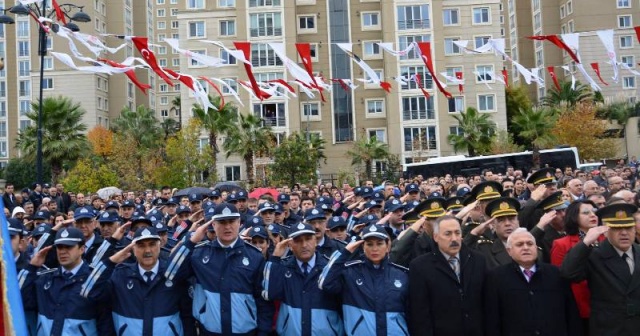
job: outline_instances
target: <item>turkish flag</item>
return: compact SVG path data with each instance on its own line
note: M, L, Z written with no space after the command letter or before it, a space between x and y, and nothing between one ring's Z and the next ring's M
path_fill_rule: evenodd
M65 15L64 14L62 10L58 4L56 0L52 0L52 5L56 13L56 16L57 20L61 22L65 25L67 24Z
M167 84L173 87L174 85L170 78L166 74L160 67L157 63L154 53L149 49L148 44L148 37L138 37L136 36L131 38L131 39L143 58L149 65L155 73L159 75Z
M125 72L125 73L130 80L146 95L147 93L147 89L151 89L151 85L146 84L142 83L138 80L134 70L132 69ZM97 60L101 62L105 63L113 67L122 68L126 66L111 60L99 58Z
M461 72L455 72L455 75L458 80L463 80L463 73ZM459 91L460 93L464 93L464 91L463 84L459 84Z
M258 84L252 71L252 65L244 63L244 66L248 76L251 84L251 88L258 99L262 100L267 99L271 96L265 92L261 90ZM251 42L234 42L235 47L239 50L243 52L245 59L250 60L251 58Z
M419 49L421 53L421 57L431 75L439 90L442 93L449 99L454 97L445 89L437 78L434 71L433 66L431 55L430 42L417 42Z
M575 62L579 64L581 63L578 58L574 51L568 46L556 35L540 35L538 36L532 36L528 37L529 39L536 40L546 40L553 43L554 44L558 47L566 51Z
M598 77L599 79L603 84L608 86L609 84L605 82L601 76L599 65L597 62L595 62L590 64L594 71Z
M323 102L326 102L323 93L323 89L318 85L313 72L312 60L310 52L310 43L296 43L296 48L302 60L304 66L307 72L312 79L314 84L315 88L319 90L320 95Z
M548 66L547 69L552 79L557 90L559 91L561 90L556 73L555 72L555 67L553 66Z

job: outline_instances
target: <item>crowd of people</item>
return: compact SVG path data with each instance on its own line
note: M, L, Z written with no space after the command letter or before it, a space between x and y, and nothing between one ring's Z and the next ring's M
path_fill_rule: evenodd
M104 199L95 194L65 192L63 185L38 185L17 194L8 183L2 196L30 335L492 335L633 335L640 330L640 267L634 265L640 258L640 219L636 160L627 165L587 172L565 168L545 168L524 173L510 166L503 172L487 170L472 176L417 177L375 184L367 180L360 186L308 185L280 186L275 194L256 195L241 188L182 194L168 187L140 192L118 192Z

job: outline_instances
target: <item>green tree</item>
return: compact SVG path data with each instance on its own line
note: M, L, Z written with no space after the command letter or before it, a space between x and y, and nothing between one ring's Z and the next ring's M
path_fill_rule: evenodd
M360 165L364 164L365 168L366 179L371 181L373 173L372 169L373 161L385 159L389 156L389 149L387 144L378 140L376 137L372 137L368 138L363 136L358 140L354 142L351 150L347 151L347 156L352 159L351 165Z
M509 153L520 152L524 150L524 146L519 145L514 142L513 135L506 130L499 130L495 136L493 137L491 146L490 153L494 155L501 154Z
M513 122L517 126L520 131L518 136L523 139L529 144L528 149L532 149L533 165L536 169L540 167L540 149L553 145L556 140L552 132L556 121L558 113L554 110L549 108L531 108L522 110L514 117Z
M464 112L460 112L460 115L454 115L453 117L459 124L463 134L449 134L448 139L452 144L455 152L467 150L470 156L487 153L491 145L491 138L496 129L496 125L491 119L489 114L480 113L477 109L470 107Z
M275 182L286 183L290 185L297 183L313 183L316 176L316 170L321 160L326 160L324 153L324 149L325 141L316 134L308 134L309 139L297 132L292 134L273 150L273 155L274 163L271 169Z
M79 103L73 102L69 97L46 97L42 103L42 146L43 162L48 163L51 167L53 183L57 183L65 165L70 165L91 151L91 146L84 134L88 127L82 121L85 111ZM31 125L19 133L15 146L22 151L25 158L32 159L36 157L37 147L37 126L39 103L32 103L32 111L27 113L27 117L33 121Z
M16 190L26 187L31 187L31 184L35 182L36 170L35 160L24 158L13 158L9 160L4 172L4 177L6 181L14 184ZM48 165L43 165L43 178L45 182L51 180L51 167Z
M573 107L578 103L592 101L595 96L588 85L576 82L575 89L572 88L572 83L567 81L563 81L559 83L560 88L559 90L555 87L548 91L546 96L542 100L543 105L553 107L557 107L563 103Z
M114 142L114 146L120 147L120 151L119 155L127 154L131 154L136 164L136 177L141 181L144 177L143 166L146 160L144 159L150 152L154 152L162 145L162 131L156 118L153 110L141 105L135 110L127 108L123 109L120 116L112 122L112 129L115 133ZM126 147L121 145L127 143ZM122 153L123 149L126 153Z
M208 133L208 143L211 150L211 162L210 175L215 179L217 175L217 155L219 152L219 148L217 142L218 135L226 134L232 127L238 116L237 107L229 103L225 104L221 109L221 97L218 96L214 98L209 95L209 100L216 109L210 108L206 110L198 104L194 104L193 113L195 118L199 119L203 127Z
M156 185L170 185L177 188L183 188L197 185L200 179L200 174L208 168L210 155L208 147L200 150L197 145L202 126L198 119L192 118L187 125L180 130L175 136L169 138L166 145L166 159L163 165L157 168L154 172Z
M240 156L243 160L245 164L248 183L254 185L254 159L256 154L260 153L264 155L269 155L271 151L271 147L273 135L269 126L263 125L263 120L253 114L240 114L238 122L228 129L226 138L223 143L223 147L226 152L227 159L234 154Z
M506 95L507 127L508 132L514 135L519 133L520 130L512 122L513 118L518 114L520 110L532 108L532 103L528 95L527 88L522 85L516 87L511 85L505 89ZM514 136L513 141L519 145L524 145L525 141L516 136Z
M164 136L164 140L165 144L166 142L170 137L175 136L175 135L180 129L179 124L175 119L169 118L167 118L160 122L160 127Z
M85 158L78 161L76 165L72 168L62 182L67 190L76 192L91 191L96 191L105 187L119 185L119 179L117 173L111 169L105 164L98 161L102 160L93 160L90 158Z

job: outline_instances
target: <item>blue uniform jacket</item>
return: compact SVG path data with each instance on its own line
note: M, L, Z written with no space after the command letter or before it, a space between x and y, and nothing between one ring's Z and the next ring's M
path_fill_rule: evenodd
M344 326L347 335L409 335L405 315L408 292L408 269L391 263L385 258L378 268L364 257L351 260L348 251L341 252L337 251L333 255L319 278L318 285L320 289L330 293L342 295L343 301L342 306L343 310Z
M182 296L186 294L186 282L176 283L163 277L169 263L164 260L159 260L159 269L152 282L148 285L140 274L137 263L113 264L108 258L98 264L87 280L81 293L84 296L90 296L96 288L95 284L105 282L100 279L108 279L105 284L104 292L111 302L114 326L118 336L126 336L143 335L174 336L183 335L183 328L179 314L180 310L179 302Z
M270 333L273 316L273 306L261 298L261 287L264 264L264 259L259 249L238 239L232 247L224 248L216 241L209 241L194 245L190 240L186 240L184 244L173 252L165 276L169 279L174 281L187 278L193 275L196 280L193 293L193 315L207 332L211 334L238 335L252 334L257 331L262 334Z
M64 278L60 269L53 269L38 275L36 267L30 265L18 275L25 309L38 310L38 319L36 334L44 336L79 335L83 336L104 334L104 330L111 330L106 326L98 323L99 307L103 304L99 299L104 297L104 282L96 284L97 290L90 296L86 298L80 295L82 285L91 273L91 268L84 262L77 274L69 279Z
M278 335L304 336L319 335L344 335L340 310L340 300L338 296L320 291L317 285L319 276L322 270L327 263L327 259L316 253L315 265L307 277L305 277L294 256L284 259L273 257L265 264L263 287L263 298L267 300L280 300L281 302L276 329Z

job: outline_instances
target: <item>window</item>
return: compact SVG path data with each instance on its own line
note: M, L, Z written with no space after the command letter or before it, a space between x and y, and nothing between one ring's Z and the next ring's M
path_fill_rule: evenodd
M363 12L361 13L362 25L362 29L365 30L369 30L380 29L380 12Z
M566 5L567 11L567 15L569 15L573 13L573 9L572 2L573 1L569 0Z
M281 0L249 0L249 7L269 7L280 6L281 4Z
M157 53L161 55L165 55L167 52L167 48L164 46L160 46L159 48L158 46L158 51Z
M259 13L255 14L250 14L250 37L257 37L282 36L282 26L281 13Z
M157 24L157 29L166 29L166 21L158 21Z
M418 84L414 77L418 74L420 83L424 89L431 89L433 86L433 81L431 75L426 68L426 67L421 65L419 66L415 66L402 66L400 69L400 76L406 79L409 79L406 84L402 85L401 88L403 90L412 90L419 89Z
M21 57L26 57L30 56L30 42L28 41L18 41L18 56Z
M236 181L241 180L241 176L240 172L241 170L241 166L234 165L236 166L225 166L225 173L226 181Z
M179 67L180 65L180 60L179 58L176 58L172 59L172 66L175 67Z
M460 24L459 19L459 9L453 9L449 8L451 9L444 9L443 12L443 23L445 26L458 25Z
M164 67L168 66L167 65L167 59L165 58L160 58L162 59L158 59L158 62L159 66Z
M631 1L629 0L617 0L617 8L631 8Z
M7 122L5 121L0 121L0 137L5 138L7 137Z
M621 56L621 62L631 68L634 68L635 66L634 56Z
M495 95L491 94L488 94L484 95L478 95L478 110L482 112L483 111L495 111Z
M174 29L178 29L179 27L179 21L175 20L173 21L171 21L171 28Z
M319 120L320 118L320 104L317 102L306 102L302 104L302 108L301 109L303 118Z
M235 0L218 0L218 7L222 8L229 7L235 7Z
M0 98L6 98L7 93L6 90L6 82L4 81L0 81Z
M476 80L478 83L485 83L492 82L494 81L493 74L493 66L491 65L477 65L476 68L477 77Z
M29 27L30 21L24 21L20 20L16 22L17 26L17 37L20 38L28 38L29 36Z
M0 101L0 117L6 117L7 113L7 109L6 102L4 101Z
M382 99L370 99L366 100L366 109L367 117L384 117L385 113L385 101Z
M428 126L426 127L405 127L403 131L404 135L404 151L438 150L437 149L436 129L435 126Z
M193 58L190 58L189 68L190 67L201 67L206 66ZM206 54L206 50L190 50L192 54L197 54L204 55Z
M633 43L632 36L620 36L620 48L631 48L633 47Z
M232 36L236 35L235 26L235 21L233 20L221 20L220 23L220 35L223 36Z
M164 9L158 9L157 12L157 16L160 17L165 17L166 15L166 10Z
M162 109L161 112L161 117L165 118L168 117L169 113L170 112L166 109Z
M572 20L571 19L568 23L568 29L569 33L574 33L575 31L574 25L574 21Z
M487 44L491 38L491 36L476 36L474 39L474 45L476 49L477 49Z
M630 15L621 15L619 16L618 17L618 28L628 28L632 27L632 16Z
M165 0L157 0L157 4L160 5L161 5L165 4ZM96 2L96 7L97 5L97 0ZM96 8L97 10L97 7Z
M179 11L179 9L175 8L171 8L171 16L174 17L178 15Z
M381 81L384 81L384 73L382 69L372 69ZM380 88L379 84L371 83L365 83L365 88L370 89L378 89ZM367 73L365 73L365 79L367 82L371 80L371 79Z
M233 90L237 92L237 83L235 78L223 78L222 80ZM221 90L223 94L231 94L231 92L227 86L222 86Z
M566 15L565 6L563 5L561 6L560 7L560 18L563 19Z
M30 126L31 126L31 121L29 120L20 120L19 125L19 129L20 131L24 131L26 129Z
M423 95L419 96L411 97L402 97L402 111L403 121L428 120L435 120L435 112L433 104L433 98L427 98Z
M54 89L54 82L53 78L43 78L42 85L44 90L47 90Z
M460 96L454 96L453 98L449 99L448 100L448 112L451 113L456 113L464 111L464 97Z
M30 75L30 61L20 61L18 62L19 68L19 76L22 77L29 77Z
M397 7L398 26L398 30L425 29L430 29L429 9L429 5L423 5L401 6Z
M19 83L19 96L22 97L30 97L31 95L31 81L29 80L20 80Z
M205 0L187 0L187 9L204 9L205 7Z
M370 138L374 138L380 142L384 142L385 143L387 142L386 137L386 129L368 129L368 137Z
M457 55L461 53L460 49L457 45L452 42L457 41L459 41L459 38L446 38L444 39L445 49L445 55Z
M160 97L160 105L167 105L169 104L169 100L168 97L164 96L162 97Z
M205 37L205 22L203 21L196 21L192 22L189 22L189 37L192 38L198 38Z
M269 66L282 66L283 64L279 57L275 53L271 47L268 44L252 43L251 48L251 62L254 67Z
M462 136L464 135L464 131L461 127L457 126L450 126L449 129L449 134L454 135Z
M298 16L298 32L301 33L313 33L317 31L316 24L316 16L314 15L300 15L302 16Z
M163 83L159 85L159 92L164 93L169 91L168 89L168 85L164 83Z
M630 76L628 77L623 77L623 88L626 89L633 89L636 87L635 82L635 78L634 76Z
M253 104L253 111L255 115L263 119L265 126L280 127L286 127L285 103L265 103L263 104Z
M235 57L230 54L226 51L222 49L220 51L220 58L224 60L225 63L230 65L235 64L236 64L237 61Z
M473 24L487 24L491 22L490 8L488 7L480 7L478 8L473 8Z
M364 59L378 59L382 57L381 51L379 46L378 43L382 41L363 41L363 55Z
M404 35L398 37L398 45L400 50L404 50L410 45L415 42L430 42L430 35L426 34L427 35ZM416 59L420 58L417 48L413 48L407 55L401 55L400 58L401 60Z
M29 100L20 100L19 103L19 112L21 116L24 116L31 111L31 101Z

